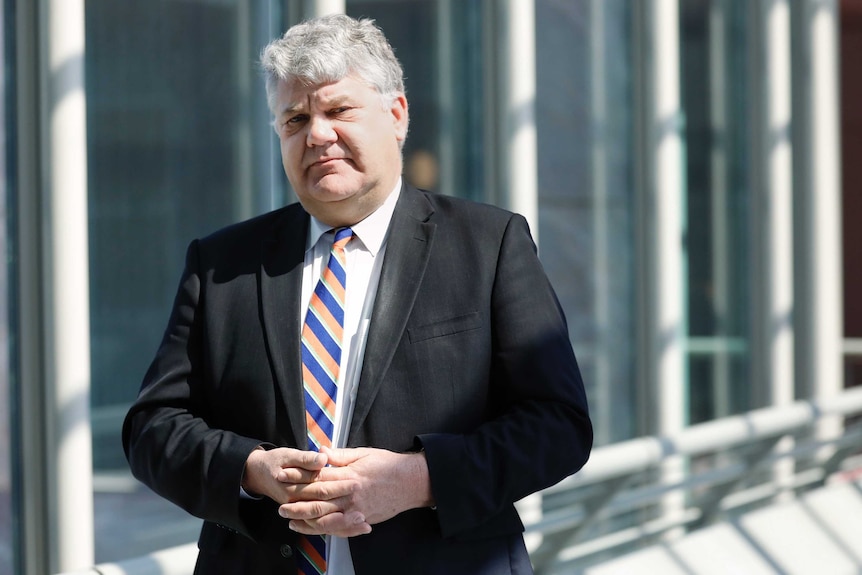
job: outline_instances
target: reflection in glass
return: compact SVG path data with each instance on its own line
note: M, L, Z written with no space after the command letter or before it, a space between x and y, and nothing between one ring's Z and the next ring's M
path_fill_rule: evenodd
M485 199L488 192L483 186L485 165L483 114L484 108L483 65L488 63L483 57L483 15L481 3L437 0L347 0L346 11L349 16L372 18L385 33L403 67L410 112L410 132L404 148L404 170L406 178L419 188L479 200Z
M634 185L632 64L631 60L631 3L621 0L600 1L581 0L569 2L538 1L536 5L537 100L536 107L538 138L540 255L568 317L571 337L583 373L596 433L597 445L634 437L637 432L634 385L635 336L634 227Z
M741 0L681 3L681 52L682 96L686 119L687 231L686 235L688 343L689 420L692 424L737 413L750 408L748 345L748 284L748 159L746 65L747 49L745 19L748 3Z
M96 560L103 561L125 558L196 539L200 522L148 491L130 477L121 447L120 428L125 411L134 397L166 325L188 242L228 224L260 213L285 202L285 186L264 93L262 77L255 64L262 46L283 31L281 2L202 0L191 2L116 2L112 0L90 0L86 3L89 182L92 396L95 479Z

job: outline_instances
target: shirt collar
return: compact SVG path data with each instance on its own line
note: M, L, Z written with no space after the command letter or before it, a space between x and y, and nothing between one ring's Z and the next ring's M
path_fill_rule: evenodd
M375 257L382 246L401 190L402 181L399 177L395 187L380 207L371 214L361 221L351 226L355 237L359 239L368 251ZM307 251L313 248L324 234L333 230L331 226L324 224L312 216L310 223L307 241Z

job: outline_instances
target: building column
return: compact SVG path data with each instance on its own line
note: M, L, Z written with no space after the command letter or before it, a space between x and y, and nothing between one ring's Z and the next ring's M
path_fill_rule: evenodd
M680 45L678 0L652 0L634 4L634 32L637 49L636 80L638 174L636 235L639 324L638 349L640 381L638 402L642 407L640 433L667 436L678 434L687 424L687 384L685 372L686 296L684 289L684 257L685 165L683 159L683 114L680 90ZM660 472L664 483L671 484L682 480L685 470L683 458L673 457L663 462ZM666 521L674 522L685 507L681 494L671 494L662 499L661 514Z
M84 66L85 46L85 0L51 0L48 4L48 27L46 40L48 47L48 179L49 201L50 271L47 279L53 306L47 316L50 327L47 331L49 407L55 427L53 438L49 437L49 458L44 469L54 482L50 487L55 503L57 536L55 540L58 570L68 570L91 565L94 560L92 453L90 421L90 347L86 106Z
M760 391L756 404L774 406L788 405L795 400L794 337L794 238L793 165L791 131L791 33L790 0L775 0L769 3L753 3L752 34L755 57L750 71L755 107L752 139L753 143L751 233L753 246L751 263L754 273L752 374L756 389ZM779 486L778 497L788 496L792 481L794 461L787 459L773 465L774 483ZM785 437L776 446L776 452L788 452L793 446L793 438Z
M713 386L712 392L713 414L714 418L725 417L731 414L731 361L732 347L728 325L730 311L732 303L730 263L732 256L730 252L729 173L728 142L728 113L727 44L728 8L726 0L717 0L710 4L708 15L709 77L710 95L710 124L712 135L712 143L710 153L710 173L712 273L714 314L719 320L716 333L710 334L710 339L717 344L711 349ZM726 345L719 345L720 340L727 341Z
M651 220L649 237L645 238L650 250L649 260L655 270L652 279L650 335L650 348L655 362L652 388L656 393L656 412L654 433L673 436L687 425L687 402L684 347L686 331L684 280L684 205L683 119L684 115L681 105L679 52L680 48L678 0L652 0L649 6L649 18L652 28L648 33L650 60L647 64L646 144L643 149L648 166L647 213Z
M504 189L504 207L523 215L529 224L534 241L539 244L537 142L535 111L536 86L535 37L535 5L533 0L502 0L501 5L501 30L498 48L501 52L499 66L499 122L501 127L498 165L501 169L501 182Z
M307 19L332 14L344 14L346 11L346 0L304 0L303 9L303 17ZM292 3L288 0L288 4Z
M17 341L15 352L16 380L15 463L18 569L25 574L74 570L94 564L92 449L90 414L90 361L86 111L84 64L84 0L45 0L16 4L16 191L17 239L15 296Z
M796 122L796 188L798 237L797 312L799 327L797 352L800 393L816 400L839 394L843 387L843 337L841 199L841 153L839 107L838 28L839 7L837 0L796 0L795 6L798 25L796 37L794 91ZM828 435L840 433L840 420L831 420L820 431Z
M606 5L604 0L591 0L589 6L590 30L589 39L591 146L591 181L593 240L593 268L592 275L594 299L593 312L598 338L594 355L594 386L596 397L590 398L593 415L596 444L608 444L612 436L613 416L613 388L611 380L611 359L614 353L609 344L610 318L612 305L609 286L610 280L610 238L608 184L608 118L606 84L605 13Z
M751 32L755 42L751 75L755 106L753 129L753 198L751 227L754 247L752 251L752 266L755 276L753 359L756 385L761 386L763 392L757 403L761 405L785 405L794 401L794 316L793 265L793 174L791 135L791 116L790 7L789 0L776 0L771 2L753 4L755 26Z

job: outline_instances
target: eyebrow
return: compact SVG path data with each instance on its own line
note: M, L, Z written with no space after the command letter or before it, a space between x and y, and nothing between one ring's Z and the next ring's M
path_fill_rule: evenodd
M320 103L325 107L335 107L340 106L346 103L351 103L351 99L349 95L345 94L338 94L327 100ZM294 104L288 104L283 107L279 114L280 117L293 114L305 110L305 103L296 103Z
M292 114L299 111L303 108L302 104L296 103L298 104L288 104L282 108L278 115L281 117Z

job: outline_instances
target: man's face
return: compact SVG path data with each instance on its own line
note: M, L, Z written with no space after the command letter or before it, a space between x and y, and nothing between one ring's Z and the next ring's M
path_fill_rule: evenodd
M373 88L351 75L335 83L306 86L296 80L279 83L276 94L275 125L280 142L284 170L300 201L308 212L322 222L335 227L355 224L377 209L392 190L401 172L400 142L405 139L407 130L407 101L401 94L389 105L384 107L380 94Z

